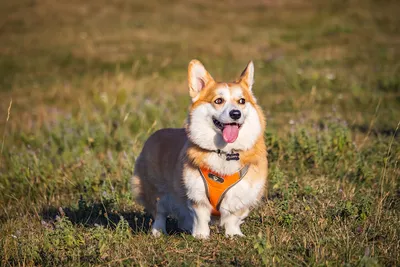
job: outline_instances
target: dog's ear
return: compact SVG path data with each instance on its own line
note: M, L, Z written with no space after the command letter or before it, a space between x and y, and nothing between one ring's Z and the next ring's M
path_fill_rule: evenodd
M239 79L240 84L241 83L244 83L251 92L252 88L252 87L254 83L254 65L252 61L251 60L243 71Z
M203 65L200 61L194 59L189 63L188 70L188 81L190 93L193 102L194 102L198 99L199 94L209 83L214 81L212 77L207 71Z

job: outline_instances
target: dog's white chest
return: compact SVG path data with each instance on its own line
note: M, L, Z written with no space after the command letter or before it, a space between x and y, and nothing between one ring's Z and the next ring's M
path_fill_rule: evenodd
M198 203L207 203L208 201L205 185L200 173L197 169L186 169L183 174L184 176L184 181L187 192L187 196L189 199Z
M245 177L234 186L227 191L221 203L220 207L220 211L224 210L232 213L255 205L257 203L260 192L263 189L264 185L262 181L256 182L251 182Z

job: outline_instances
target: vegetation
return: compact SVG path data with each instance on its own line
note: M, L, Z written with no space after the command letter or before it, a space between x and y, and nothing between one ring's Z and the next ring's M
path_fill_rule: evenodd
M34 1L20 0L0 2L0 265L93 265L250 266L336 265L391 266L400 265L400 144L399 140L400 98L400 51L399 47L400 7L395 0L273 1L252 0L248 1L123 1ZM228 239L215 224L209 241L197 240L178 231L174 220L167 221L170 235L155 239L148 232L151 220L133 200L130 193L129 180L135 160L149 134L162 127L182 127L190 100L187 89L187 64L193 58L199 58L217 80L234 80L250 59L255 61L255 93L269 120L265 134L270 165L268 195L241 227L247 237Z

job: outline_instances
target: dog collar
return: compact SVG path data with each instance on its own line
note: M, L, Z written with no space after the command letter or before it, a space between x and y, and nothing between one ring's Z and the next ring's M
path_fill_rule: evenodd
M221 175L217 173L213 172L207 168L198 168L205 185L206 191L207 196L212 207L212 215L216 216L220 216L220 212L219 209L222 201L226 193L246 175L250 165L245 165L242 169L235 173L230 175Z
M231 151L231 153L226 152L219 149L218 150L214 150L214 152L216 152L220 157L223 154L227 155L226 156L226 160L229 161L234 160L236 161L240 159L239 155L240 155L239 153L234 150Z

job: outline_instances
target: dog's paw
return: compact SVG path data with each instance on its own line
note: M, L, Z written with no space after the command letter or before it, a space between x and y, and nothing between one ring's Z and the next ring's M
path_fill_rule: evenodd
M210 235L210 229L207 223L201 227L197 227L195 226L192 233L193 237L197 238L198 239L208 239Z
M237 237L244 237L246 236L242 233L238 233L232 234L225 233L225 236L230 238Z
M192 236L198 239L202 239L204 240L209 239L210 235L209 233L195 233L191 234L194 235Z
M153 228L151 231L152 235L157 238L164 234L165 234L162 230Z
M241 232L240 228L234 228L230 229L226 229L225 234L226 237L245 237L245 235Z

